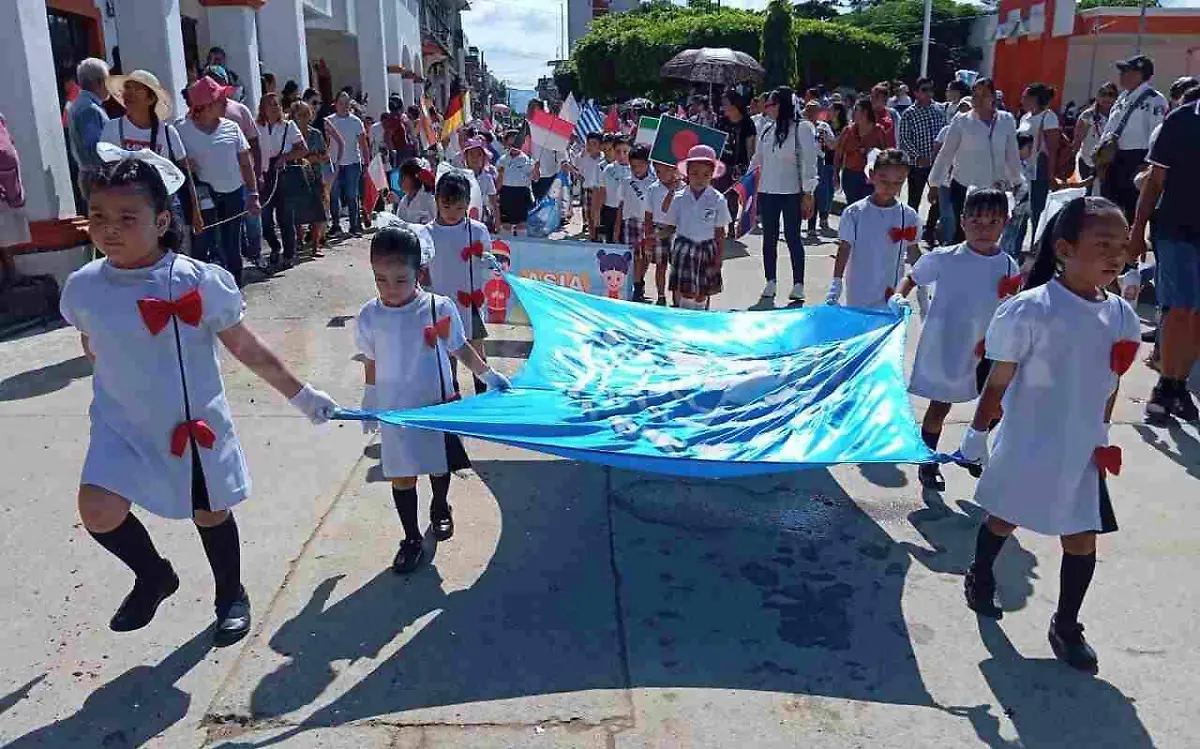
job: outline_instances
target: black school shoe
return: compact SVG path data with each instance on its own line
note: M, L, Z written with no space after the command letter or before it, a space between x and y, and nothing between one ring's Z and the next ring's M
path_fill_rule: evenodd
M1084 672L1093 673L1098 672L1098 659L1094 650L1086 641L1083 634L1083 625L1076 623L1068 625L1058 625L1055 614L1051 621L1048 633L1048 638L1056 657L1072 667Z
M936 463L927 463L919 465L918 470L918 478L920 483L923 487L941 492L946 488L945 481L940 471L940 466Z
M417 569L424 557L423 543L421 539L407 539L402 541L393 562L392 569L399 574L408 574Z
M1169 422L1172 417L1187 422L1193 422L1200 418L1197 408L1185 384L1181 387L1160 379L1154 387L1150 398L1145 407L1145 418L1148 423L1155 425L1163 425Z
M251 627L251 610L250 601L243 587L239 597L229 604L223 605L218 604L216 608L216 620L214 632L214 646L219 647L225 647L235 644L247 635Z
M435 513L431 511L431 533L437 541L446 541L451 539L454 534L454 523L451 509L448 505L444 513Z
M138 577L133 586L110 621L110 629L115 632L128 632L140 629L148 625L153 619L160 604L179 589L179 580L170 563L163 559L164 569L160 575L152 578Z
M1003 612L997 604L995 598L995 581L988 582L980 580L973 570L968 570L964 580L964 593L967 604L970 609L981 615L998 620L1002 618Z

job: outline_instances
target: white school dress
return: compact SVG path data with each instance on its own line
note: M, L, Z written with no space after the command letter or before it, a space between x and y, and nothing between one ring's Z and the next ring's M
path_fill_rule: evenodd
M356 343L361 353L375 362L377 403L380 410L405 409L437 404L455 397L449 353L464 346L466 339L456 305L448 298L419 291L413 300L401 307L387 307L378 299L371 300L361 308L356 320ZM441 433L381 423L382 466L385 477L392 478L446 474L448 469L445 439ZM439 388L444 383L445 390L439 396Z
M485 225L475 219L465 219L456 225L446 226L435 220L427 225L435 245L435 255L428 265L433 291L454 301L458 308L459 316L465 326L468 339L474 340L485 336L481 315L485 305L483 286L491 277L490 271L482 258L482 252L491 250L492 239Z
M433 194L421 187L416 194L411 197L404 193L399 194L396 206L396 215L408 223L413 224L426 224L435 219L437 215L436 202Z
M987 357L995 361L1018 363L1017 371L1003 398L1003 417L996 433L990 460L977 486L975 500L990 513L1019 526L1050 536L1102 530L1099 474L1095 460L1095 449L1106 444L1105 407L1118 382L1117 370L1132 363L1140 336L1139 319L1131 306L1120 297L1107 293L1103 301L1084 300L1054 280L1043 286L1023 292L1001 304L988 329L986 339Z
M910 276L915 283L924 287L936 282L938 289L925 320L915 358L909 388L910 393L932 400L948 403L968 402L977 398L976 369L981 359L977 344L982 342L990 322L1001 300L1020 291L1019 267L1009 255L1000 251L991 256L981 255L963 243L924 254L913 267Z
M839 227L839 239L850 243L851 250L845 274L845 306L869 309L886 309L888 301L898 286L904 270L904 261L907 245L916 242L921 233L921 221L918 213L906 204L897 200L891 207L879 207L868 197L848 206L843 212ZM896 238L892 235L903 234L903 238Z
M244 311L243 299L232 276L225 269L170 252L151 267L128 270L116 269L104 259L93 261L69 276L61 296L62 316L85 336L95 357L90 442L80 482L106 489L155 514L169 518L191 518L193 477L192 436L196 443L209 497L209 511L227 510L249 496L251 485L245 458L232 421L219 369L216 334L241 322Z

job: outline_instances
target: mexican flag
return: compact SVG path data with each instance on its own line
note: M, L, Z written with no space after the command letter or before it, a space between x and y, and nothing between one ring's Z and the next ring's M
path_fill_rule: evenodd
M727 133L664 114L660 119L651 151L651 161L674 164L686 158L691 147L698 145L706 145L711 146L719 158L723 151L727 137Z
M634 145L644 145L648 147L652 147L659 124L659 118L645 116L641 116L639 122Z

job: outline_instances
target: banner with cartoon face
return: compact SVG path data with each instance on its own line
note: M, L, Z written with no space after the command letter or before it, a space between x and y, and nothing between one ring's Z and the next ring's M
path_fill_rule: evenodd
M529 317L503 274L508 273L612 299L629 300L632 290L633 253L630 247L571 240L551 240L526 237L498 237L493 239L491 251L499 266L484 284L486 320L489 324L529 324Z

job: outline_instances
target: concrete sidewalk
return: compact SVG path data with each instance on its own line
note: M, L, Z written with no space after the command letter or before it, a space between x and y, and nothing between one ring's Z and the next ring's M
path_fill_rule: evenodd
M194 530L186 523L146 522L160 547L175 563L184 584L148 629L116 636L105 625L131 582L128 573L89 539L75 516L74 496L87 439L90 370L72 331L64 329L0 345L0 464L3 468L4 647L0 685L0 745L18 747L554 747L1142 747L1200 747L1192 721L1200 657L1194 644L1200 595L1190 581L1200 559L1200 524L1186 503L1196 494L1200 447L1194 425L1154 431L1140 424L1141 403L1154 378L1139 362L1122 393L1112 436L1125 450L1125 472L1112 483L1122 531L1103 540L1097 578L1082 615L1102 662L1098 679L1077 674L1054 661L1044 633L1057 596L1058 541L1021 532L1000 556L1003 622L979 621L961 602L961 574L970 560L980 511L971 502L973 480L950 468L945 496L922 491L908 467L850 467L726 482L684 481L604 469L471 440L475 467L452 484L458 534L434 548L431 565L404 579L388 570L401 533L373 443L353 423L314 429L236 362L226 362L227 384L256 485L256 497L239 509L246 584L255 606L256 629L241 646L210 650L211 577ZM358 403L361 377L347 320L373 292L364 243L354 241L247 292L250 324L302 374L346 404ZM756 302L763 275L757 236L731 250L721 307L745 309ZM832 269L831 244L808 247L808 298L822 299ZM488 344L511 372L528 346L528 330L501 327ZM956 440L970 409L955 409L947 444ZM428 486L421 483L422 517L427 517Z

